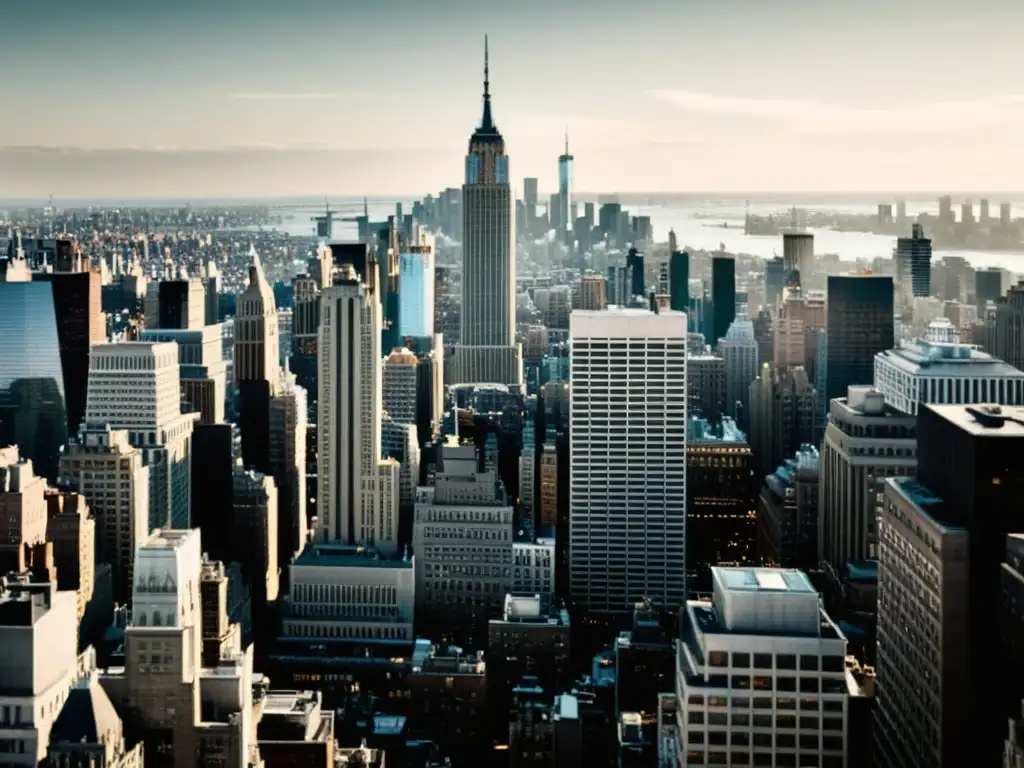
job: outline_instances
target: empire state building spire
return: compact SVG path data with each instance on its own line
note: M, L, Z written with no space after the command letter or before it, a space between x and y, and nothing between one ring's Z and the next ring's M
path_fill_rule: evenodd
M485 34L484 86L483 99L483 113L480 125L474 134L474 138L500 137L500 133L494 123L491 111L491 98L489 90L489 55L488 38Z

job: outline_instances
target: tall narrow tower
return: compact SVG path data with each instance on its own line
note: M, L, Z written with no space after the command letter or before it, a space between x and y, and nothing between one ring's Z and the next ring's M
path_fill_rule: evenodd
M485 37L485 54L483 112L480 125L471 136L465 163L465 182L463 186L463 264L461 346L457 350L452 383L487 383L520 384L519 357L515 344L515 273L513 208L505 143L492 118L487 43Z
M565 142L565 151L558 159L559 179L559 204L558 208L559 218L557 228L564 241L568 242L573 232L574 223L572 209L573 157L569 151L568 132L566 129Z

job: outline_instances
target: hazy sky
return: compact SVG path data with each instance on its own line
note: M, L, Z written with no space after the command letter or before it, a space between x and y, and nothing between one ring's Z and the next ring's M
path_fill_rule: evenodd
M1014 0L566 0L50 0L5 0L0 6L0 91L5 99L0 126L0 198L43 196L382 194L420 194L461 183L462 157L480 114L483 34L490 33L494 118L506 139L515 180L535 175L547 191L556 185L556 160L568 125L579 191L1015 190L1024 186L1024 3Z

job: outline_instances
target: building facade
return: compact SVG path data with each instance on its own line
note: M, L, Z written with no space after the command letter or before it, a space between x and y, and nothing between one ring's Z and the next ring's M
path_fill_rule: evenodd
M636 601L648 597L666 608L680 607L685 599L685 545L687 387L686 316L681 313L619 309L600 312L574 312L571 318L570 433L569 546L571 593L577 606L593 612L629 612Z

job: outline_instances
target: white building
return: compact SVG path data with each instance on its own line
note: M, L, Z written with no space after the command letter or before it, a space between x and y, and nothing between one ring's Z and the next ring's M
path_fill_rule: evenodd
M540 538L534 543L523 543L517 542L513 544L513 556L512 593L553 594L555 587L555 538Z
M199 414L181 414L178 352L177 343L125 342L110 344L98 344L91 347L85 422L91 425L108 425L111 429L127 430L130 444L141 451L144 462L149 469L149 528L168 527L187 528L190 517L190 497L191 441L193 426Z
M55 582L48 584L30 584L0 579L0 721L0 763L6 766L36 766L45 758L51 729L72 686L79 675L79 659L77 652L76 592L72 591L57 591Z
M845 659L846 639L820 606L819 596L803 572L783 569L712 567L713 593L712 601L686 601L681 639L677 640L676 697L678 704L678 750L681 766L778 765L813 765L825 768L845 768L848 694Z
M570 589L575 605L590 611L627 612L644 596L671 610L682 606L686 598L685 559L687 385L687 322L685 313L613 308L606 311L573 311L570 322L571 363L570 486Z
M331 637L412 641L415 604L414 558L382 558L376 551L345 545L310 545L290 566L290 596L285 607L282 630L285 637Z
M883 394L888 404L907 414L916 415L919 403L952 404L997 403L1004 405L1024 405L1024 372L972 346L953 341L959 333L946 318L940 318L930 324L923 339L905 345L899 348L878 353L875 357L874 384Z
M381 308L376 296L357 276L350 265L322 295L319 340L319 385L318 428L319 453L318 492L319 540L324 543L369 544L387 556L397 552L399 480L397 462L382 459L382 364L380 350Z
M264 380L275 381L280 358L277 312L272 290L266 280L258 254L252 249L251 254L252 262L249 272L249 282L246 290L236 297L236 315L234 319L233 375L236 386L241 381Z
M114 586L114 599L125 604L131 597L136 551L149 535L149 468L144 465L142 452L130 445L127 430L115 430L106 425L91 425L87 422L81 431L78 440L69 444L60 460L60 478L71 484L88 500L97 523L97 561L111 564Z

